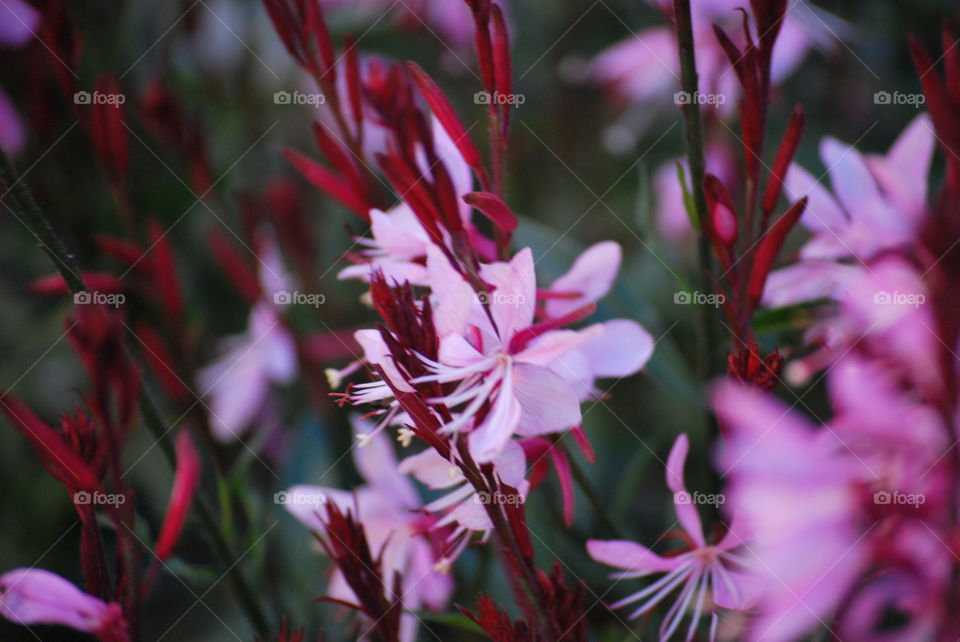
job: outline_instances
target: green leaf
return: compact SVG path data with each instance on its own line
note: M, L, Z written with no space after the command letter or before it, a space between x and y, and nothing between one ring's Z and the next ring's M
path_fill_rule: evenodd
M688 187L686 176L686 170L681 162L677 162L678 179L682 190L684 207L692 226L697 232L701 232L701 227L693 197Z
M449 613L421 610L417 611L409 611L419 619L425 622L430 622L440 624L483 635L484 631L474 622L464 615L455 613Z

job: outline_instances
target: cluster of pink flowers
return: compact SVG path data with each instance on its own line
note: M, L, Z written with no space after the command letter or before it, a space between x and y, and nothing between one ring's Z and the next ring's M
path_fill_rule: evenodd
M555 564L540 569L524 505L543 496L540 484L553 465L566 528L574 522L573 443L591 465L597 459L583 423L584 405L605 397L600 380L627 378L645 369L657 341L631 318L588 321L614 286L624 258L620 244L606 240L586 248L558 278L543 279L534 249L513 244L519 222L505 190L512 104L486 100L486 156L439 85L419 65L361 56L353 39L336 44L324 16L347 9L340 0L263 0L272 25L298 68L327 99L311 130L322 157L288 148L281 155L300 176L361 221L337 278L356 282L376 321L361 329L301 337L286 307L315 283L314 251L291 183L277 182L247 207L272 211L246 231L257 267L220 234L211 236L211 251L249 309L244 330L217 343L210 361L198 368L172 249L160 225L149 220L142 235L96 236L95 245L124 273L79 271L47 225L36 228L61 271L30 285L36 295L73 295L78 305L65 333L91 381L88 395L53 428L13 395L0 393L0 410L31 445L43 467L72 497L82 531L79 557L85 591L50 571L24 567L0 574L0 615L19 625L61 624L108 642L139 640L144 603L179 544L193 507L225 559L232 544L202 500L201 458L190 432L201 434L215 455L253 434L266 444L281 421L275 388L303 379L351 413L351 457L363 483L344 489L301 480L274 497L310 533L333 566L323 599L356 612L359 638L408 642L421 632L420 612L451 610L458 588L454 569L470 545L495 547L517 608L508 612L484 594L459 610L493 640L589 640L585 586ZM652 544L587 535L576 542L586 562L616 568L606 589L627 592L605 607L628 610L627 620L659 618L658 639L793 640L818 632L842 640L949 640L960 635L955 606L960 588L960 294L960 50L950 26L943 27L945 79L920 43L910 44L930 113L915 117L885 155L867 155L831 137L819 144L830 188L794 161L805 124L800 105L789 114L769 163L765 161L773 89L812 48L827 49L844 25L803 1L729 0L655 2L671 22L603 52L591 66L598 80L632 103L646 105L677 89L689 146L686 166L658 171L661 206L665 229L698 236L704 281L720 298L715 314L703 314L710 457L693 456L688 433L677 436L662 466L676 521ZM493 0L410 1L397 18L438 29L461 49L472 44L483 92L513 97L510 37L503 7ZM140 421L152 428L173 470L169 504L156 530L136 523L139 507L121 455ZM182 113L176 100L155 84L142 97L143 124L186 161L192 187L206 195L215 183L198 125ZM125 225L135 228L123 107L96 105L83 120ZM789 307L803 318L805 331L795 346L772 347L756 323L757 312ZM17 0L8 0L20 27L0 20L0 44L20 44L42 15ZM117 296L132 292L155 316L78 303L88 287ZM146 372L192 428L165 427L143 382ZM259 636L270 629L241 571L231 579ZM18 122L0 93L0 147L14 151L22 141ZM822 382L830 413L821 419L791 386ZM928 192L937 144L947 164L944 185L935 199ZM717 473L702 490L687 487L688 460ZM800 250L779 268L790 233L809 233ZM354 4L360 14L394 7L380 0ZM119 80L105 73L97 87L116 91ZM733 145L726 122L736 115L740 130ZM0 189L13 181L4 155ZM282 624L280 641L304 638Z

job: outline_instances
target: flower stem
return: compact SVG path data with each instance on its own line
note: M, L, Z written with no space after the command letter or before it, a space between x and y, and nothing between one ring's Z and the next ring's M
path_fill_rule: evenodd
M4 190L2 198L9 197L14 207L9 209L28 229L37 239L41 247L48 255L72 293L85 291L86 287L80 275L80 270L74 255L68 252L64 243L40 209L32 195L4 152L0 149L0 186Z
M691 177L693 201L702 230L704 217L708 215L705 195L703 189L703 180L705 172L702 126L699 107L696 97L698 90L698 78L694 48L690 0L673 0L673 10L681 72L681 90L692 98L681 107L684 123L686 150ZM701 375L705 380L718 373L715 364L714 353L718 344L715 324L710 306L700 306L701 320L700 354L701 358ZM700 269L700 288L704 293L713 289L711 248L706 234L701 231L698 240L698 257Z

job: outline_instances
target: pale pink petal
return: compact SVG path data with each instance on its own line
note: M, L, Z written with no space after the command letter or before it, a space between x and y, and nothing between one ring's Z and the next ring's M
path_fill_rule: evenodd
M429 242L427 234L408 205L401 203L386 213L380 210L374 209L370 211L372 235L381 249L394 258L407 259L413 259L425 255Z
M208 399L212 432L219 441L225 442L235 439L249 427L261 408L269 389L269 383L260 352L245 341L231 341L235 346L216 361L199 371L198 380L204 397Z
M602 334L602 329L598 324L578 331L570 330L558 330L547 332L530 342L524 350L513 357L516 362L520 362L550 367L568 353L582 348Z
M479 301L473 289L452 266L448 258L436 246L430 245L427 254L427 267L429 282L432 292L432 300L434 307L434 319L438 335L443 337L451 333L461 334L465 331L472 312Z
M57 624L93 634L100 629L109 613L109 606L101 600L83 592L64 578L45 570L33 568L22 568L10 571L0 576L0 614L11 621L22 625Z
M443 364L456 367L461 367L473 365L488 358L481 353L460 334L450 334L441 338L439 353L439 359Z
M514 392L513 381L513 372L514 368L508 365L500 385L498 396L484 422L469 435L470 452L478 463L489 462L497 456L516 429L521 416L521 406Z
M795 164L789 168L784 181L784 189L788 196L794 201L806 196L809 200L800 221L808 228L813 230L841 229L847 224L848 219L830 193L814 176L804 169Z
M265 375L272 381L279 384L290 383L297 374L298 366L296 346L293 338L272 307L266 304L259 304L251 311L250 330L252 345L251 352L255 352L257 358L262 359Z
M749 573L725 569L721 572L714 572L713 588L714 592L713 596L716 603L723 608L738 610L746 610L753 606L762 596L766 587L765 582L761 578ZM724 572L727 577L722 577Z
M849 265L830 262L806 262L797 264L772 272L769 276L764 290L763 301L766 306L777 307L793 305L818 299L839 299L849 285L860 273L862 269L859 265Z
M589 362L592 373L597 377L625 377L636 373L646 365L653 353L655 341L651 335L639 324L632 320L616 319L599 324L603 331L579 348ZM584 332L593 326L580 332Z
M433 448L429 448L421 452L403 459L399 465L399 471L404 474L409 474L422 483L433 489L442 489L462 483L464 479L462 474L456 466L444 458Z
M673 491L675 508L678 519L684 529L700 547L705 545L702 524L698 510L693 503L691 494L687 492L684 481L684 466L689 450L689 441L686 434L681 434L676 440L669 454L666 465L666 484Z
M547 314L554 317L562 316L586 304L599 300L608 293L619 270L623 251L618 243L611 241L605 241L593 245L582 253L567 272L554 281L549 290L556 292L576 292L579 296L572 299L548 299L546 303Z
M915 220L921 216L926 207L926 203L930 166L936 141L929 115L924 113L916 117L900 135L885 157L876 157L868 158L868 163L882 189L888 194L902 212Z
M685 433L677 437L668 457L666 465L666 482L668 487L675 492L685 490L684 473L685 462L689 451L689 440Z
M487 293L490 310L502 340L506 342L516 331L526 328L533 322L536 300L536 285L533 256L530 248L525 248L516 254L509 263L494 263L481 266L479 271L481 279L493 288Z
M506 484L515 488L519 488L524 480L526 473L526 461L523 449L516 441L510 440L504 446L501 452L493 461L497 475Z
M855 220L859 217L871 218L875 216L874 209L878 203L883 203L879 189L861 153L852 147L828 137L821 141L820 148L821 157L829 172L832 189L847 213Z
M581 418L580 405L575 392L565 380L549 369L529 364L520 363L515 365L513 387L514 393L522 409L522 414L516 429L518 434L529 436L560 432L578 424Z
M676 557L666 558L658 555L640 544L631 541L621 540L588 540L586 544L588 554L596 561L639 574L644 574L658 572L668 572L675 569L684 562L684 558Z
M487 513L484 505L480 503L479 498L476 494L472 494L468 500L460 504L451 512L450 516L460 525L471 530L478 531L486 531L492 529L493 525Z
M412 392L413 388L407 383L397 368L387 347L379 331L371 329L365 329L354 332L354 338L363 350L366 361L379 367L392 384L403 391Z
M372 436L365 445L359 445L352 449L352 456L357 469L367 482L385 494L391 495L401 504L412 509L420 506L420 498L409 479L399 471L393 448L385 430ZM357 434L370 434L375 428L372 422L355 415L350 417L352 426Z

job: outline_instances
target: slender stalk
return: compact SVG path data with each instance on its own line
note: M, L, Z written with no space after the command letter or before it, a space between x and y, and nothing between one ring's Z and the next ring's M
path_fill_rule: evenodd
M66 246L49 221L43 214L32 195L4 152L0 148L0 181L4 196L12 200L23 223L32 232L59 272L72 293L82 292L86 290L75 255L67 251Z
M703 180L705 172L702 126L699 107L697 100L698 84L692 27L690 0L673 0L673 11L681 68L681 90L693 98L682 106L687 157L691 175L692 193L697 216L701 223L708 214L705 195L703 191ZM716 328L710 306L700 306L701 320L701 376L706 379L716 374L714 354L717 343ZM700 288L705 292L713 289L711 248L706 234L702 232L698 238L698 257L700 268Z
M567 457L573 478L584 494L598 516L599 516L603 526L615 539L624 539L618 527L614 523L607 513L607 506L600 497L593 485L580 465L567 450ZM565 445L560 445L565 449Z

